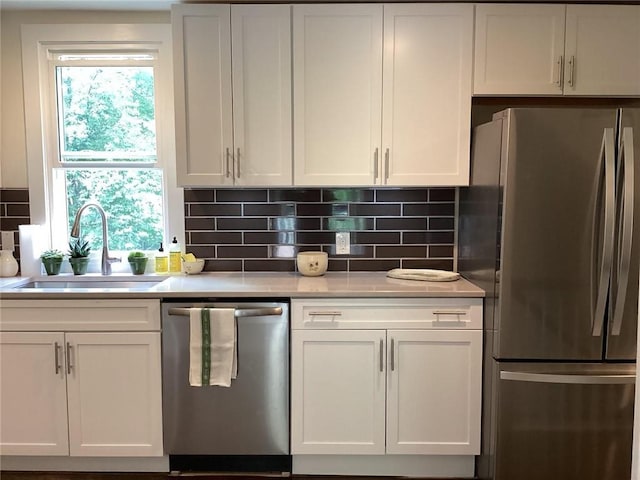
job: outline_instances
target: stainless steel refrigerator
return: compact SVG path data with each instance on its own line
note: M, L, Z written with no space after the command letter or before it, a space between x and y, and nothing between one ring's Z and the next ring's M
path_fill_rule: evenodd
M482 455L478 461L478 477L500 480L626 480L630 479L634 397L640 236L640 109L594 108L515 108L496 113L492 121L473 129L471 186L460 190L459 231L459 271L486 290Z

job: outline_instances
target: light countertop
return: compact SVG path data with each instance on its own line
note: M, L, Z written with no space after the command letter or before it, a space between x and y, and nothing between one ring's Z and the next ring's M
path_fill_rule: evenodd
M134 298L259 297L300 298L317 297L379 297L484 297L484 291L465 279L448 282L434 282L394 279L386 277L385 272L331 272L319 277L305 277L293 272L268 272L250 273L228 272L207 272L197 275L180 275L167 277L153 287L141 289L115 288L15 288L21 284L34 280L73 281L87 279L102 279L99 275L78 276L68 275L35 278L17 277L0 279L0 299L46 299L105 298ZM112 275L111 279L130 280L132 276ZM150 280L157 276L135 276L136 280Z

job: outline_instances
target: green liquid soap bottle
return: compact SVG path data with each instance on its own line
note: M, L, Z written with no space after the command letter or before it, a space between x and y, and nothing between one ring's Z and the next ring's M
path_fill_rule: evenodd
M181 248L175 236L174 236L169 249L169 274L177 274L181 273Z
M162 243L160 243L160 247L158 251L155 256L155 273L160 274L167 274L169 269L169 259L167 253L165 253Z

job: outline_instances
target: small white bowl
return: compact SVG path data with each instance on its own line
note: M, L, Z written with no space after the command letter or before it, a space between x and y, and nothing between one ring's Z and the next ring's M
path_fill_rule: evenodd
M297 254L296 262L298 270L303 276L320 276L326 273L328 265L328 256L327 252L315 251L313 252L301 252Z
M194 261L182 261L183 266L183 270L185 274L191 275L200 273L203 270L205 261L204 259L198 259Z

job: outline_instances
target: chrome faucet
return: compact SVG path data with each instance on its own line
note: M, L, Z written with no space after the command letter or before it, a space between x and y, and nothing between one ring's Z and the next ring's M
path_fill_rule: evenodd
M101 217L102 225L102 230L103 244L101 266L101 271L102 275L108 275L112 274L111 263L122 261L117 257L109 257L108 246L107 221L105 212L99 204L90 202L85 204L77 211L71 231L70 237L80 238L80 219L84 210L89 207L93 207L98 210Z

